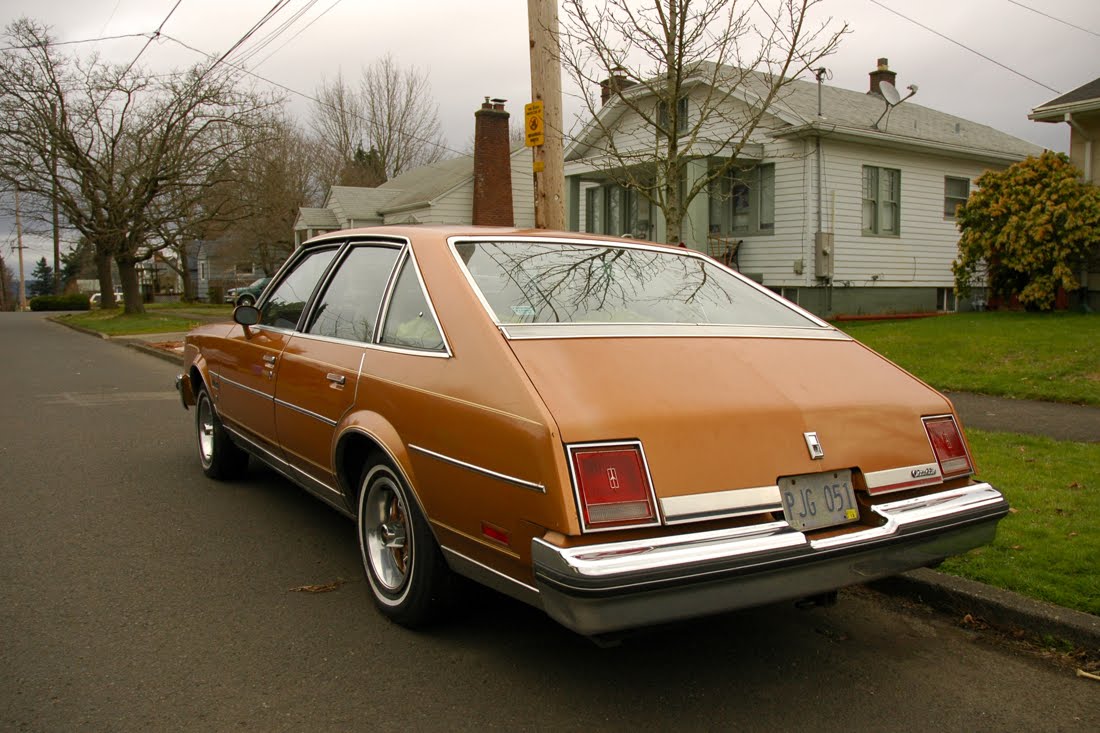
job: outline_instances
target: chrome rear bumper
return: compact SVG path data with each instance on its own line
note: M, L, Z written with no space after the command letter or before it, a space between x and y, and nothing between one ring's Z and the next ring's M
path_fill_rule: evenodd
M1003 495L986 482L927 496L881 504L870 509L884 520L883 525L815 541L782 522L651 539L562 548L537 538L531 542L535 577L543 607L553 619L582 634L591 635L809 596L928 565L993 540L997 522L1009 511Z

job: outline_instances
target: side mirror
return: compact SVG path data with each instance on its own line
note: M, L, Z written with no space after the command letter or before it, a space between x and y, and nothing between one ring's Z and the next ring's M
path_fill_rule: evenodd
M250 336L250 332L249 327L256 325L260 322L260 312L256 307L248 305L239 305L234 308L233 315L233 320L244 327L245 336Z

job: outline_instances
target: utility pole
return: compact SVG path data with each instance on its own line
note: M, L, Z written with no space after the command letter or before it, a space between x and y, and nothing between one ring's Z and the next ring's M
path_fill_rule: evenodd
M566 226L564 192L564 169L562 131L561 68L558 44L558 17L557 0L528 0L531 66L532 101L543 103L545 127L545 142L534 147L535 221L536 228L564 230Z
M17 247L19 254L19 303L20 311L27 311L27 305L25 283L23 249L21 223L19 187L15 187L15 212L17 243Z
M53 253L54 295L60 295L63 285L60 274L60 248L59 215L57 178L58 160L55 140L56 136L51 134L51 193L53 236ZM50 102L51 119L56 125L56 103Z

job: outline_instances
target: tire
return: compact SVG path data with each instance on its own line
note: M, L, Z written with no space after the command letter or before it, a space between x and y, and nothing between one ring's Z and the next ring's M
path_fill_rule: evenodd
M249 455L234 444L222 425L217 415L216 410L205 386L199 388L196 404L196 434L200 461L204 474L210 478L221 480L226 480L239 477L247 471Z
M408 628L421 627L436 619L445 601L451 584L451 576L429 527L404 481L387 463L378 463L367 468L361 481L357 516L358 532L362 561L375 606L389 619Z
M250 306L254 305L255 301L255 297L249 294L245 294L240 296L237 300L236 305L241 306Z

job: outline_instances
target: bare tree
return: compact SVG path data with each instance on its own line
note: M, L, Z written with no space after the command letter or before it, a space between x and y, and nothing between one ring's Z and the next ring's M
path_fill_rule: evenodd
M325 186L347 181L349 185L379 184L410 169L435 162L445 157L446 149L438 116L438 108L432 101L430 82L427 75L414 67L403 68L388 54L364 69L357 89L350 87L340 75L330 81L323 82L317 90L310 126L322 151L320 170ZM374 184L377 175L371 172L380 169L383 177Z
M356 151L362 147L366 134L366 110L361 94L346 83L341 73L334 80L323 79L316 91L309 124L318 148L318 173L321 184L325 187L337 184L345 167L353 160Z
M814 25L807 16L822 0L758 0L564 0L564 15L559 37L563 66L582 91L584 105L596 132L588 159L613 182L636 192L664 213L666 242L681 242L683 222L689 203L720 179L747 164L741 155L747 145L758 141L770 119L769 112L793 80L834 51L848 26L832 29L830 20ZM704 158L710 161L705 172L688 183L686 173L689 162ZM606 102L595 90L603 90L608 97Z
M365 103L367 123L367 140L363 146L377 151L388 179L392 178L407 170L439 161L445 156L445 148L438 116L438 106L433 103L428 76L415 67L401 69L391 54L387 55L364 70L361 80L361 92Z
M208 190L226 182L233 173L232 162L251 153L263 140L262 129L266 113L277 101L242 88L227 67L197 66L183 73L156 78L135 67L111 65L95 57L83 61L60 55L45 27L23 18L7 28L8 47L0 55L0 173L42 199L54 198L66 223L94 246L104 306L114 305L110 262L117 264L127 313L144 312L136 266L167 246L171 233L189 226L197 217L209 219L217 215L202 208Z

